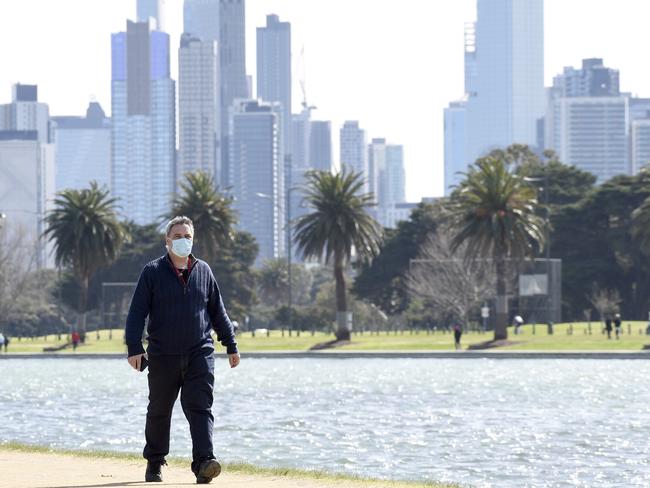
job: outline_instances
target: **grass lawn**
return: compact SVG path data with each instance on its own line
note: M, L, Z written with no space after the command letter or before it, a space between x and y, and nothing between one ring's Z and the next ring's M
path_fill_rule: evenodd
M509 327L509 340L519 343L499 350L544 350L548 351L569 350L641 350L643 346L650 343L650 337L645 335L646 322L623 322L623 334L620 340L609 340L601 331L601 324L593 321L590 335L588 323L560 324L554 326L554 335L548 335L546 325L526 325L522 326L520 335L515 335ZM353 334L352 343L341 348L341 350L450 350L454 348L452 334L439 332L430 334L422 331L412 333L408 330L403 332L395 332L375 334ZM283 337L280 331L271 331L269 338L264 334L254 336L249 332L238 335L238 341L241 351L303 351L318 343L333 340L335 336L321 333L302 332L298 337L294 331L290 338L287 331ZM86 343L76 350L80 353L125 353L126 349L123 343L123 329L114 329L110 340L108 330L100 330L98 340L96 331L88 332ZM13 338L9 346L9 353L30 353L43 352L43 348L65 343L67 337L63 334L60 341L56 335L33 339L21 339ZM491 339L492 333L480 334L473 331L463 334L462 341L463 347ZM60 354L73 354L72 348L60 350Z

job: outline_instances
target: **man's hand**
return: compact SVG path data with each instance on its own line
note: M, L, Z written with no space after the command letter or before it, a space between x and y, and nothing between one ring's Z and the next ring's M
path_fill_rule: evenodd
M228 357L230 365L231 368L235 368L240 362L240 356L237 352L237 354L229 354Z
M146 354L142 353L144 354L140 354L128 357L128 361L129 365L137 371L140 371L140 369L142 358Z

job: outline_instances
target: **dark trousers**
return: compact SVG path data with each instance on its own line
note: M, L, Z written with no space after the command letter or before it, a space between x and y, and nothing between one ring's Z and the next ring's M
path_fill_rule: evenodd
M146 443L143 454L149 462L163 462L169 451L171 417L174 404L180 390L182 407L189 424L193 447L192 452L193 459L192 470L196 473L201 463L208 459L214 459L212 437L214 419L211 410L213 402L214 370L213 348L204 348L187 355L169 355L149 356L148 376L149 392L149 403L147 411L145 433Z

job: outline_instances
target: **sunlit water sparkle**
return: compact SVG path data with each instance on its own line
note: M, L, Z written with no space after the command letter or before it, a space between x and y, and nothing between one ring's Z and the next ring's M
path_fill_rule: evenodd
M284 466L352 473L381 478L450 481L481 487L650 487L650 362L618 360L356 359L245 359L239 367L230 371L224 358L217 361L215 393L215 454L224 461L243 461L263 466ZM142 452L147 398L146 374L135 373L125 361L96 359L15 359L0 361L0 441L14 441L65 448ZM189 429L178 404L172 422L171 455L187 457L191 451Z

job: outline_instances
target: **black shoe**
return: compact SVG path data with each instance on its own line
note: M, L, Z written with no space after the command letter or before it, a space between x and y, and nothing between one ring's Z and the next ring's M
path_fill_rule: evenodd
M145 476L145 482L162 482L161 466L166 463L162 462L154 462L148 461Z
M198 473L196 473L196 480L197 484L209 484L212 479L216 478L220 474L221 470L221 466L216 460L212 459L211 460L207 460L201 463Z

